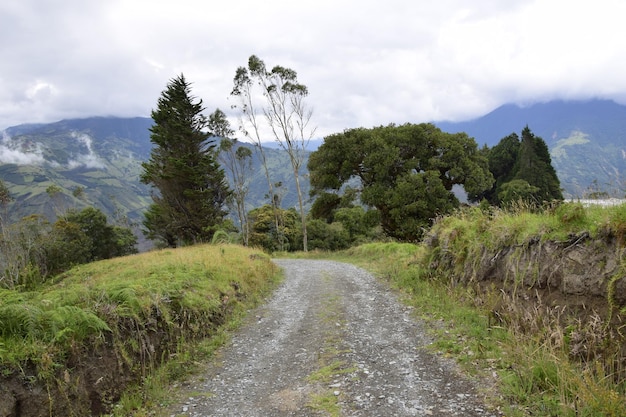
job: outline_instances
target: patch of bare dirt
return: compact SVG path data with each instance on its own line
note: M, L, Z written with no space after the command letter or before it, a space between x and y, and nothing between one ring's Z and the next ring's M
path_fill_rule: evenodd
M250 313L249 320L233 337L232 341L220 351L214 363L208 365L203 374L186 383L182 389L185 400L157 412L163 416L310 416L323 415L358 416L492 416L500 415L486 407L474 383L461 375L454 363L428 351L429 340L420 322L415 319L410 308L402 305L391 291L367 272L351 265L328 261L302 260L275 260L285 270L286 280L266 304Z

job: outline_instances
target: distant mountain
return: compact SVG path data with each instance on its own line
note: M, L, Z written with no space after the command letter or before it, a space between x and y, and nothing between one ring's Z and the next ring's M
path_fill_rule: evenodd
M520 134L522 129L527 125L535 135L543 138L550 150L553 165L556 170L566 197L582 197L592 191L605 192L614 197L623 197L626 192L626 106L620 105L612 101L600 100L579 102L556 101L524 107L513 105L505 105L480 118L466 122L454 123L444 122L435 124L446 132L465 132L476 139L479 146L486 145L491 147L498 143L500 139L512 133Z
M55 123L22 125L9 128L0 134L0 177L7 185L15 201L9 208L9 215L13 221L30 214L41 214L51 220L59 213L71 208L93 206L102 210L110 219L125 218L134 223L140 223L144 212L151 202L150 188L138 181L142 170L141 163L148 160L152 146L149 129L154 122L149 118L119 118L96 117L83 119L64 120ZM285 208L296 207L297 198L289 160L285 153L276 149L266 149L266 156L273 176L272 181L281 185L278 189ZM250 196L250 208L259 206L269 201L266 197L268 186L259 161L255 156L253 160L253 171ZM61 192L50 195L47 191L51 185L59 188ZM308 196L308 182L305 177L303 186L304 192Z
M30 214L40 214L53 220L57 213L72 208L91 206L99 208L110 217L123 216L135 222L141 218L143 211L150 200L148 188L139 182L142 161L148 158L150 150L149 131L152 121L146 118L91 118L75 120L65 120L50 124L24 125L9 128L3 132L0 144L0 178L7 184L15 202L10 205L10 215L13 221ZM47 191L51 185L57 187L61 191L51 196Z

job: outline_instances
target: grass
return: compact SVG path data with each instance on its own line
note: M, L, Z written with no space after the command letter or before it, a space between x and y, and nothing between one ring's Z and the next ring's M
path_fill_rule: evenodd
M315 391L309 395L307 407L332 417L339 416L341 411L339 400L341 393L328 388L329 384L342 375L351 374L355 372L357 368L348 364L340 356L351 351L343 346L342 338L343 328L345 324L345 314L341 308L342 304L340 298L334 294L325 294L322 308L318 314L320 325L323 330L323 344L319 353L317 368L307 377L307 381L315 385ZM329 281L331 277L323 276L324 281Z
M331 417L339 417L341 414L341 409L336 395L331 391L323 391L322 393L312 394L310 400L307 404L308 407Z
M255 305L278 280L278 269L261 252L233 245L199 245L185 248L157 251L78 266L34 291L24 292L0 290L0 366L2 376L21 375L53 393L61 390L61 382L77 383L86 376L69 365L84 362L83 356L112 349L119 363L109 363L112 369L95 371L102 373L123 371L132 375L132 383L120 404L121 415L132 415L128 410L138 408L139 396L144 403L170 381L179 378L193 368L199 358L209 354L225 340L224 328L236 326L243 312ZM107 398L101 398L105 405L116 401L123 389L114 380Z

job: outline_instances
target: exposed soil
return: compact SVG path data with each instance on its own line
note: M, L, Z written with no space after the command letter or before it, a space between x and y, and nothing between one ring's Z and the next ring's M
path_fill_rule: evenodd
M298 416L334 415L353 416L495 416L500 414L487 408L475 383L465 378L451 361L435 354L426 349L431 342L409 307L402 305L392 291L368 273L351 265L329 261L301 260L275 260L285 271L285 281L266 304L251 312L248 322L238 331L202 374L187 382L181 387L184 400L158 412L162 416Z

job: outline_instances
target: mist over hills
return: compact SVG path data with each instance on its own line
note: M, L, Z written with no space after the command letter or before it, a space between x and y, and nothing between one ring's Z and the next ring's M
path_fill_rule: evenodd
M133 223L140 223L144 212L151 202L150 188L139 181L142 170L141 163L149 159L151 147L149 128L154 124L151 118L129 118L96 117L83 119L62 120L57 123L21 125L5 129L0 140L0 177L7 185L15 201L9 205L9 217L13 222L29 214L41 214L51 220L59 213L71 208L93 206L100 209L110 218L124 218ZM288 157L283 151L267 148L265 152L275 183L281 184L277 189L283 200L283 208L296 207L297 196ZM266 203L267 183L258 159L253 159L250 201L250 209ZM50 186L60 187L61 192L51 196L47 191ZM302 188L308 196L308 182ZM246 144L241 144L237 146L253 146Z
M141 163L149 158L151 145L149 129L153 122L150 118L93 117L85 119L63 120L56 123L21 125L6 129L0 136L0 176L16 201L9 206L9 216L12 221L33 213L41 214L51 219L68 208L97 207L112 219L121 218L139 224L150 201L150 188L140 182ZM465 132L474 137L479 145L494 146L502 138L514 132L519 134L527 124L535 135L542 137L549 147L553 163L567 197L583 197L590 191L605 191L612 196L624 197L624 177L626 170L626 107L610 101L595 100L584 102L549 102L526 107L505 105L478 119L460 123L434 123L443 130L450 132ZM282 197L282 208L297 207L297 197L288 156L274 145L269 144L265 149L274 183L280 184L278 191ZM254 152L249 208L257 207L267 203L267 183L259 160ZM307 172L302 172L303 193L308 196L309 185ZM53 184L62 191L52 196L45 191ZM311 141L310 150L314 150L322 141ZM238 146L253 146L242 142Z
M22 125L4 130L0 144L0 177L7 185L15 201L11 204L9 214L12 221L29 214L40 214L50 219L69 208L97 207L110 217L122 216L133 222L140 219L150 200L148 188L139 181L142 161L149 157L150 146L148 129L153 121L145 118L97 118L66 120L50 124ZM62 191L51 196L47 191L51 185L57 187Z

